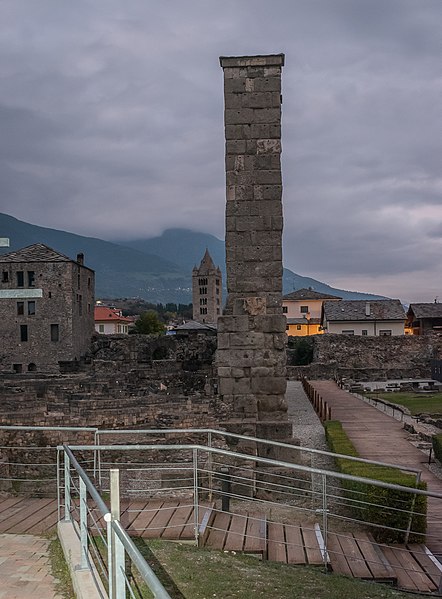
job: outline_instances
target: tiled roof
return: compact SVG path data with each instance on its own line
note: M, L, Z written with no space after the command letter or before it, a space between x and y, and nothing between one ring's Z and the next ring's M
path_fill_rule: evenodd
M414 303L409 305L409 312L412 311L416 319L427 318L442 318L442 303Z
M197 330L205 331L209 330L216 331L217 329L216 325L212 324L205 323L201 323L196 321L188 321L174 328L174 330L181 331L187 331L185 330L194 331L199 331Z
M394 320L405 320L405 311L399 299L391 300L343 300L339 302L326 301L323 305L324 316L327 321L371 321ZM369 315L365 312L369 312Z
M0 263L8 263L15 262L13 263L28 262L73 262L72 259L56 251L45 244L37 243L12 252L9 252L0 256Z
M126 323L128 324L133 322L132 319L119 315L119 310L105 306L95 306L94 311L94 322L108 322L110 321L115 322Z
M320 324L320 319L318 318L311 318L311 319L307 321L307 319L303 318L287 318L287 324L292 325L299 324L303 325L312 324Z
M292 292L283 296L283 301L286 300L324 300L328 299L333 300L339 300L343 298L328 294L322 293L309 289L304 288Z

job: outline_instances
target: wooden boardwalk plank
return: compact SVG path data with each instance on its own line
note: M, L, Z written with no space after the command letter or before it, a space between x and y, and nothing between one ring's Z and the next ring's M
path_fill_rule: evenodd
M349 566L352 572L353 577L368 580L372 580L373 576L365 561L364 557L355 539L352 537L341 535L339 539L340 544Z
M193 503L186 502L181 502L175 510L170 519L167 527L161 536L162 539L177 540L182 538L183 532L190 532L194 537L194 520L189 520L194 511ZM186 526L189 521L189 524Z
M244 541L247 522L247 516L242 515L238 514L233 514L231 520L230 526L227 535L224 546L224 551L242 551L244 546Z
M206 542L206 546L216 549L223 550L224 546L224 543L230 524L231 517L230 514L223 512L216 512L214 518L212 526Z
M263 553L266 548L266 521L264 517L253 517L249 515L246 529L244 545L244 551L248 553Z
M56 500L52 506L52 511L46 515L43 519L27 530L26 529L26 534L43 534L55 528L58 522L58 513Z
M287 563L287 557L284 525L276 522L268 522L268 543L267 556L270 561L274 561Z
M307 557L304 550L304 544L301 529L299 525L285 525L285 534L287 546L287 563L293 564L304 565L307 563Z
M132 525L134 521L143 510L149 505L149 501L138 501L129 503L126 509L121 515L121 523L124 528L129 529Z
M163 503L149 523L145 528L141 535L144 538L158 538L162 535L179 503L178 501L169 501Z
M302 527L302 532L304 543L308 564L313 565L322 565L324 562L323 558L316 535L315 530L311 528L306 527Z
M20 511L24 506L27 501L24 497L12 497L3 502L1 507L0 516L0 523L12 516L16 513Z
M413 544L409 544L407 547L411 552L414 558L421 566L427 575L431 578L434 583L436 587L438 587L442 576L442 566L440 563L439 565L434 562L426 551L425 545Z
M352 572L350 567L342 551L338 536L334 533L329 532L327 539L327 549L330 559L330 563L333 571L347 576L352 576Z
M390 582L396 585L397 579L394 571L387 561L380 548L368 534L359 531L358 533L353 535L358 545L373 576L373 579L384 582Z
M400 548L388 546L382 546L382 550L392 566L397 576L399 586L406 590L426 592L433 590L435 590L435 586L431 579L422 572L417 572L412 563L410 564L408 557L411 557L407 551L401 552Z
M145 529L150 523L156 514L159 508L164 504L164 500L159 499L149 501L145 509L136 516L128 530L129 533L134 536L141 536Z
M14 528L20 529L23 522L28 520L33 522L30 526L40 519L39 513L44 507L53 502L53 499L32 499L27 502L22 503L23 507L13 515L0 523L0 533L15 532Z

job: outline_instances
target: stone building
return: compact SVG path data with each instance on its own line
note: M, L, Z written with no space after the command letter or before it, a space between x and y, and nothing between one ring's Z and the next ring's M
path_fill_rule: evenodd
M219 267L215 266L207 248L199 267L195 266L192 273L192 290L193 312L193 320L198 322L215 324L219 316L222 312L222 274Z
M59 361L78 360L89 348L94 328L94 271L84 266L84 254L78 254L75 261L43 244L38 243L0 256L0 329L2 341L0 351L0 370L16 372L36 371L41 372L59 372Z
M282 232L283 226L281 156L281 78L284 54L263 56L221 57L220 62L224 72L226 179L226 259L228 296L223 315L218 321L218 347L217 358L220 395L226 403L231 405L228 427L242 433L251 433L264 438L283 439L291 437L291 426L287 418L287 410L284 396L286 389L286 319L282 312Z

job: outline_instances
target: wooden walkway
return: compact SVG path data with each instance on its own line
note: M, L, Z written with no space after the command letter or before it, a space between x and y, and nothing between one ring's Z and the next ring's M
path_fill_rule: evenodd
M442 481L427 469L427 458L424 453L411 444L408 440L409 433L403 428L403 424L372 406L360 400L348 392L341 389L332 381L316 381L308 381L331 409L331 419L340 421L345 431L361 457L408 467L418 468L422 470L422 478L427 484L427 489L442 494ZM427 545L434 555L442 559L442 501L435 498L428 498L427 525Z
M424 545L378 545L369 534L363 532L339 534L332 532L328 534L326 547L318 524L291 524L268 521L264 515L235 514L219 511L210 502L202 502L198 509L199 544L215 550L241 552L260 555L263 559L289 564L321 566L338 573L367 580L389 583L410 591L433 592L438 589L442 573L442 567ZM121 502L121 521L131 535L149 539L157 538L185 542L195 541L195 511L191 500L150 499L143 501ZM0 499L0 533L20 533L41 534L55 527L58 515L56 501L52 499L30 499L15 497ZM104 529L104 524L97 510L92 507L89 520L90 525ZM75 509L72 517L78 518Z

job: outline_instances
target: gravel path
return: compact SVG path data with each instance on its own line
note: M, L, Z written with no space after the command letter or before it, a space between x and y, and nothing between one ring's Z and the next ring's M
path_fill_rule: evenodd
M293 423L293 437L299 441L299 445L305 447L327 451L329 450L325 439L324 429L310 402L303 389L301 382L295 381L288 381L287 385L286 398L288 409L288 415ZM311 454L311 461L308 459L308 465L329 470L335 470L333 458L326 456Z

